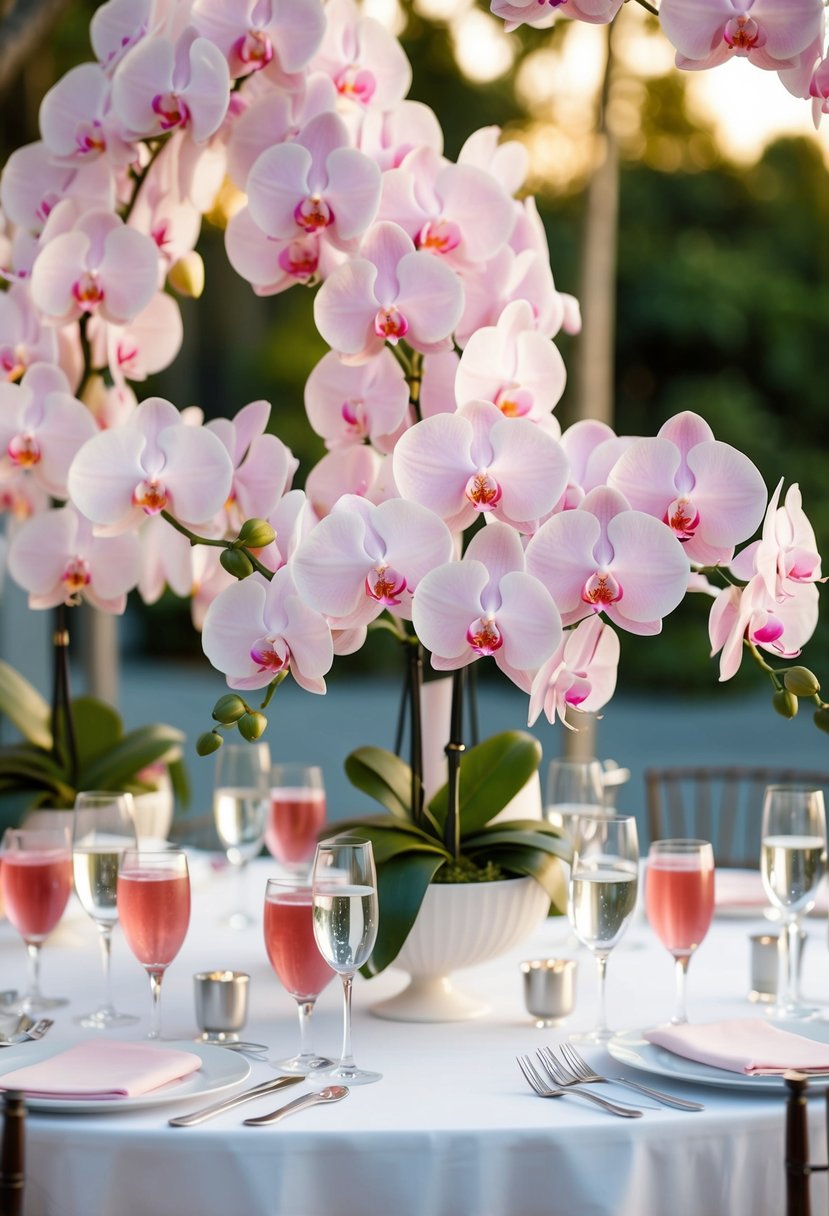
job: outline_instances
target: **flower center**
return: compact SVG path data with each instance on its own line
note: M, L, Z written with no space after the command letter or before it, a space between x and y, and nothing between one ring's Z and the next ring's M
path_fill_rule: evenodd
M503 645L503 636L492 618L478 618L470 624L466 635L467 641L472 649L478 654L485 657L491 655Z
M465 488L465 496L478 512L487 512L495 509L502 496L501 488L498 483L488 472L478 472L470 477Z
M387 308L382 308L377 311L374 321L374 331L377 336L389 341L392 345L396 345L399 339L404 337L408 331L409 325L404 315L394 305Z
M282 639L263 638L258 640L250 650L251 659L257 664L259 671L268 671L276 674L289 668L291 655L289 649Z
M166 507L168 502L168 495L163 484L154 479L149 481L143 479L135 488L132 495L132 502L134 506L141 507L146 515L156 515Z
M308 282L317 271L319 259L318 246L316 241L305 236L292 241L279 253L278 264L283 271L302 282Z
M516 384L500 389L495 400L496 406L501 410L505 417L524 417L531 411L533 404L533 396L529 391L519 388Z
M339 94L353 99L364 104L368 104L374 95L376 88L376 80L374 75L371 71L359 68L357 64L352 64L340 71L334 78L334 83Z
M772 643L779 639L784 631L784 626L781 620L772 613L764 612L753 614L749 628L749 636L751 641L762 644Z
M185 102L175 92L159 93L152 100L152 108L155 114L159 117L161 129L165 131L170 130L178 126L185 126L188 122L190 117L189 110Z
M415 242L418 248L438 254L445 254L457 248L461 241L461 232L459 227L456 223L443 219L426 222L418 234Z
M60 580L71 594L77 594L91 582L91 574L88 564L83 558L76 556L68 561Z
M764 44L766 40L757 22L745 14L729 19L725 26L723 36L728 45L739 52L746 52Z
M621 600L623 593L619 584L612 574L595 572L586 581L582 590L581 597L584 602L594 607L596 611L600 611L604 607Z
M7 452L9 457L19 468L30 468L39 463L41 459L41 449L35 438L29 433L14 436L8 445Z
M97 119L91 122L78 124L75 137L77 150L83 155L103 153L106 149L106 141L101 124Z
M87 271L72 285L72 297L84 312L91 312L104 300L104 291L95 272Z
M24 347L15 347L7 346L0 349L0 368L7 382L18 382L26 370L27 364Z
M272 60L274 52L271 41L266 32L258 29L252 29L240 38L234 46L234 50L239 59L253 72L266 66Z
M386 566L379 566L365 579L365 589L368 596L387 607L400 605L400 597L407 587L406 578L393 568Z
M364 401L360 399L351 399L344 402L341 407L341 415L350 431L355 437L364 438L368 430Z
M680 497L669 504L663 520L672 530L680 541L685 541L692 538L698 526L700 519L699 513L687 497Z
M333 223L334 215L327 203L317 195L305 197L295 208L294 215L296 222L306 233L313 234L324 229Z

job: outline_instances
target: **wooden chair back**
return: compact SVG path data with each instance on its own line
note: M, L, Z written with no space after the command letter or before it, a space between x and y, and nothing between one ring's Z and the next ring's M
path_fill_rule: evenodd
M787 1090L785 1144L786 1216L811 1216L810 1189L810 1178L813 1173L829 1171L829 1164L812 1164L809 1160L809 1144L807 1099L808 1077L795 1071L784 1074L784 1081ZM827 1109L827 1152L829 1152L829 1088L825 1093Z
M9 1091L3 1095L3 1111L2 1134L0 1138L0 1216L22 1216L25 1178L25 1104L21 1093Z
M796 784L829 790L829 772L806 771L789 767L684 766L665 768L652 767L646 770L645 779L649 835L651 840L674 838L698 838L712 841L717 867L756 869L759 865L761 824L764 790L770 784Z

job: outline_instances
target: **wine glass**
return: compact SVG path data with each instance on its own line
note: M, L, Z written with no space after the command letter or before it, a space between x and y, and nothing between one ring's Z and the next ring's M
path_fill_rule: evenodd
M313 926L315 940L322 956L342 978L344 1002L344 1026L341 1058L335 1066L313 1072L312 1077L349 1085L370 1083L381 1079L380 1073L360 1069L354 1063L351 1044L351 998L354 974L370 957L377 935L379 910L372 842L344 836L320 843L316 848L312 874Z
M648 919L658 938L674 957L676 978L676 1009L671 1020L673 1024L687 1023L687 972L691 956L707 934L713 916L714 904L714 863L713 848L710 842L690 839L665 839L650 844L646 877L646 910Z
M599 761L595 759L581 761L557 760L549 762L545 798L545 818L554 826L558 827L573 842L577 817L581 815L599 816L608 812L606 808L606 793L603 770Z
M312 1013L318 996L333 978L335 973L321 954L314 937L312 889L309 883L288 878L268 879L266 889L264 915L264 937L268 957L278 979L297 1004L300 1028L300 1049L298 1055L273 1063L282 1073L304 1075L314 1070L331 1066L333 1061L314 1053L310 1043Z
M80 904L98 927L102 953L105 988L105 1001L94 1012L77 1017L75 1021L83 1027L103 1029L131 1024L138 1020L135 1015L118 1012L112 1002L111 969L112 931L118 919L117 896L118 865L124 849L137 847L132 795L127 792L81 791L75 799L72 836L72 855L75 889Z
M314 855L318 836L326 821L326 800L322 772L318 766L301 763L278 763L272 766L270 777L270 807L265 835L266 845L272 856L288 868L307 874Z
M217 833L237 877L237 906L225 922L230 928L243 929L255 922L244 907L245 873L248 862L258 854L263 844L268 812L268 781L270 769L270 755L267 743L225 743L217 753L214 777L213 810Z
M36 829L7 829L2 838L0 880L6 916L23 938L29 957L29 985L19 1004L20 1012L30 1012L51 1009L68 1003L68 998L48 998L42 992L40 986L40 953L43 942L61 919L72 889L71 829L67 826Z
M623 935L635 911L638 886L638 838L635 818L615 815L598 818L578 817L569 887L568 916L577 937L596 957L599 981L599 1014L597 1023L591 1031L570 1037L575 1041L601 1044L613 1036L606 1019L606 968L608 956Z
M170 849L163 852L145 852L135 849L126 849L121 857L117 885L117 904L124 934L133 953L148 973L152 996L150 1039L159 1039L161 1028L161 983L167 967L178 954L187 932L190 916L190 881L186 854L181 849Z
M772 905L779 911L782 923L781 942L781 967L783 983L778 986L781 998L765 1010L770 1017L800 1019L812 1017L818 1010L801 1002L797 991L797 966L801 917L814 905L824 868L826 847L826 823L823 793L820 789L782 785L770 785L765 790L761 834L761 875L765 891Z

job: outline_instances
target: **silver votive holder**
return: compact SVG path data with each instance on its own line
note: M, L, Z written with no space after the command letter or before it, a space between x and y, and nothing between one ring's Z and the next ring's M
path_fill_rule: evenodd
M573 959L560 959L550 958L523 961L520 965L523 976L525 1006L539 1028L555 1026L572 1012L575 1002L577 961Z
M772 1003L777 996L781 963L779 934L773 933L762 933L750 936L750 987L747 999L755 1003ZM807 934L801 928L796 963L796 973L799 979L802 966L803 953Z
M234 1042L246 1023L250 977L247 973L229 970L217 970L194 974L194 989L196 1020L204 1042Z

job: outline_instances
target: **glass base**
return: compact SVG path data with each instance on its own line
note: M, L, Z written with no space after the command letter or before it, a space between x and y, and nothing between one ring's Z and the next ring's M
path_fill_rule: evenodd
M18 1007L18 1011L28 1013L45 1011L61 1007L69 1004L69 998L51 998L38 993L36 994L27 994L22 997Z
M317 1072L328 1074L328 1070L335 1068L335 1063L330 1059L312 1054L298 1055L285 1060L268 1060L269 1064L287 1075L298 1075L304 1077Z
M344 1066L337 1064L332 1067L316 1070L307 1075L307 1080L324 1082L326 1084L340 1084L348 1086L373 1083L382 1079L382 1073L360 1069L354 1066Z
M598 1027L588 1031L575 1032L568 1035L568 1041L579 1044L604 1044L614 1037L615 1031L608 1027L600 1028Z
M258 923L256 919L244 910L238 910L221 919L218 923L219 927L224 928L228 928L235 931L244 931L254 926Z
M775 1002L767 1005L761 1010L767 1019L778 1021L809 1021L818 1018L824 1011L821 1007L800 1002L789 1004Z
M75 1024L92 1029L107 1029L135 1024L140 1020L138 1016L120 1012L108 1005L86 1015L76 1016L73 1020Z

